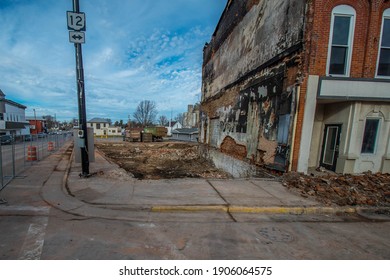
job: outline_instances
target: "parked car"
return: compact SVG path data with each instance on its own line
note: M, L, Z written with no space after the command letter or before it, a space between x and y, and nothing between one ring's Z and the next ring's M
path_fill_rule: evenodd
M24 141L32 141L32 135L24 135Z
M1 136L1 141L0 139L1 145L5 145L10 144L13 142L13 137L10 135L5 135Z
M45 133L38 133L38 138L45 138L47 134Z

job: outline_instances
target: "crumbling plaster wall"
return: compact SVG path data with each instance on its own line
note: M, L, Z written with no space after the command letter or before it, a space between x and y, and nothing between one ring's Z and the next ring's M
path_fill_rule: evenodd
M231 14L236 14L238 17L244 8L243 2L252 2L244 0L232 1L232 6L226 10L220 22L212 40L205 48L203 75L203 98L206 99L219 93L224 88L240 79L245 75L281 54L288 49L302 42L303 25L306 0L259 0L256 5L252 5L248 12L225 39L220 33L224 34L230 30L231 26Z
M201 127L202 131L201 143L216 143L221 150L237 158L246 159L258 164L272 164L275 160L275 152L278 148L278 125L280 116L294 113L293 102L295 91L300 72L305 5L306 0L255 0L249 1L238 0L230 2L224 12L212 39L210 43L204 47L204 56L201 111L203 115ZM210 118L215 125L215 118L219 118L217 141L215 141L215 128L210 125Z

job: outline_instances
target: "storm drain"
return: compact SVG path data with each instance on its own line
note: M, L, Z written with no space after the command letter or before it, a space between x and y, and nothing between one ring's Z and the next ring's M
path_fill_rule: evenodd
M266 227L259 229L258 232L260 235L272 241L277 242L292 242L294 239L292 235L286 231L280 229L275 227Z

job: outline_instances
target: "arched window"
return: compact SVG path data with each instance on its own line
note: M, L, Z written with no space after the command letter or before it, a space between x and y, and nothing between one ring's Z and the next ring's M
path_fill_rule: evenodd
M351 63L354 32L355 25L356 11L350 6L345 5L335 6L332 12L332 16L330 32L327 71L327 75L338 76L349 76Z
M380 139L380 131L381 123L384 119L384 116L382 112L374 112L372 111L366 115L365 125L361 150L362 155L363 154L375 154L376 152L378 143Z
M383 15L383 16L381 32L381 37L380 41L379 50L377 70L377 77L379 77L390 78L390 9L386 9Z
M363 139L361 151L362 154L373 154L376 152L376 148L380 123L380 118L367 118L365 124L364 134L363 135Z

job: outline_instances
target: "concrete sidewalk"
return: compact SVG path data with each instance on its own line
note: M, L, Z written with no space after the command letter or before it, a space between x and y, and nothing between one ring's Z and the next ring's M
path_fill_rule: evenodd
M169 212L179 213L188 212L220 212L229 214L236 213L291 214L322 214L355 213L357 208L326 207L313 200L301 197L289 191L278 181L266 179L240 179L226 180L186 179L164 180L152 180L140 181L133 178L125 171L109 161L96 151L96 161L90 164L90 173L95 175L88 178L80 178L81 165L73 162L71 143L67 143L61 150L30 168L19 178L12 181L1 194L9 203L0 205L0 212L12 211L13 207L28 207L25 209L38 209L42 212L47 204L71 214L84 217L94 217L138 221L149 221L154 213Z

